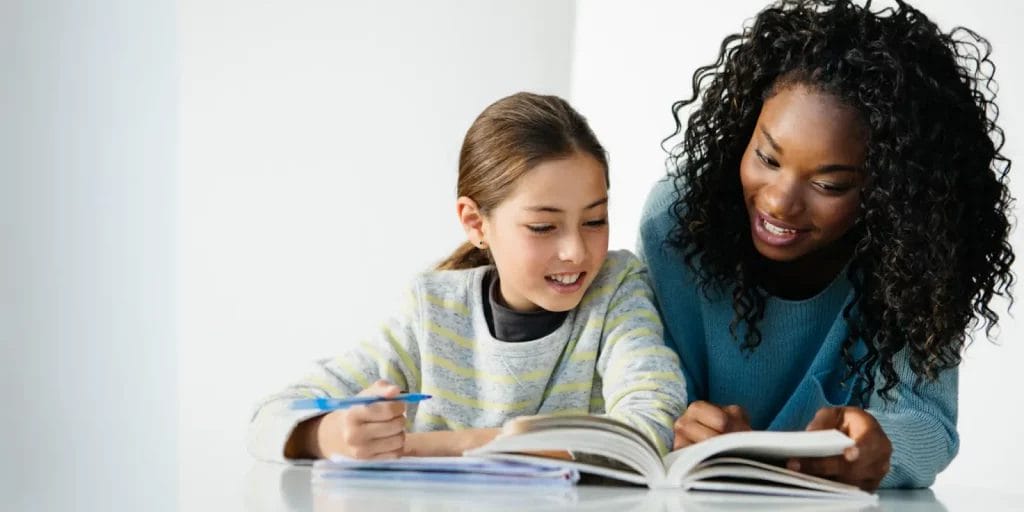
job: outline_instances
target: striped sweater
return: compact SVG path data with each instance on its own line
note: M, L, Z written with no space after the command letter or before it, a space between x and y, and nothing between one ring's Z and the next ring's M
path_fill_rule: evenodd
M515 416L539 414L605 414L624 420L646 433L664 454L672 447L672 425L686 404L686 390L676 354L662 342L662 325L656 311L645 267L629 251L612 251L581 301L556 331L533 341L509 343L491 337L484 315L481 291L485 274L494 267L424 273L413 282L401 314L387 321L375 335L334 358L321 360L307 377L265 400L257 409L249 426L248 449L253 456L266 460L283 460L284 445L297 424L320 413L288 409L289 400L301 397L349 397L383 377L408 391L431 394L433 399L407 406L407 430L413 432L498 427Z

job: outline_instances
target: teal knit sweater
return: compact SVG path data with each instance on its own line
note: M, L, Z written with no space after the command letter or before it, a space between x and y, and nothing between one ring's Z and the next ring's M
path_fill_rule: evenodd
M758 324L764 339L752 353L743 353L728 328L734 312L729 295L705 297L679 251L666 243L675 222L669 207L677 196L671 181L662 179L655 185L644 209L637 248L647 265L665 328L665 343L678 352L688 387L688 401L705 400L721 405L740 404L747 410L753 429L780 430L802 430L820 407L858 404L850 383L839 384L846 368L839 349L848 332L841 310L852 297L852 286L842 274L824 290L810 299L795 301L768 296L764 317ZM906 352L900 352L895 362L901 380L888 403L875 395L864 408L877 419L894 446L890 472L882 482L883 487L928 487L957 453L957 370L943 371L936 382L923 381L916 389Z

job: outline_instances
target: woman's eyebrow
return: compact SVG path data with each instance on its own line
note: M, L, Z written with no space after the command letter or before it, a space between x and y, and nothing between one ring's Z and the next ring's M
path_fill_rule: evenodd
M823 174L839 172L860 172L861 168L855 165L841 164L828 164L818 167L815 171L816 174ZM774 151L781 155L785 155L782 147L778 144L763 125L760 129L765 138Z
M782 147L778 144L767 130L762 126L761 131L772 148L775 151L782 156L784 153Z

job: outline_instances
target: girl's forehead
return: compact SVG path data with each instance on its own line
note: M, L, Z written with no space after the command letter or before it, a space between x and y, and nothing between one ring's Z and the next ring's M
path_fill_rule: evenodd
M514 206L518 209L556 209L565 211L582 209L599 200L607 197L607 186L604 166L593 157L584 153L574 153L572 156L544 161L525 173L517 179L511 192L503 202Z

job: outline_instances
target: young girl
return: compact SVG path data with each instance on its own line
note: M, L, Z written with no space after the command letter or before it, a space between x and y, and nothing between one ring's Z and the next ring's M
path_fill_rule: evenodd
M925 15L904 3L877 13L846 0L783 1L761 12L746 31L726 38L716 62L697 71L692 82L701 88L672 108L681 129L680 110L701 98L686 124L686 134L672 152L673 176L657 185L649 197L641 228L641 246L666 326L666 341L680 354L692 403L676 424L678 447L737 429L842 429L857 442L843 457L790 461L793 468L865 487L927 487L957 453L957 369L968 332L980 320L991 327L998 319L988 304L1012 283L1006 176L1010 163L1000 152L1004 138L996 123L988 42L966 28L942 33Z
M496 101L477 118L468 131L460 153L457 212L469 240L434 271L423 274L413 283L404 312L386 323L376 335L335 358L321 361L313 374L262 403L250 424L249 451L258 458L271 460L316 458L340 455L357 458L457 455L492 439L505 421L516 416L549 413L609 414L638 427L666 453L672 442L672 424L685 405L685 387L675 354L662 343L662 326L655 311L644 267L628 251L608 253L607 168L606 154L583 117L558 97L521 93ZM290 409L292 399L308 397L393 396L401 391L429 393L434 398L412 405L387 401L324 414Z

